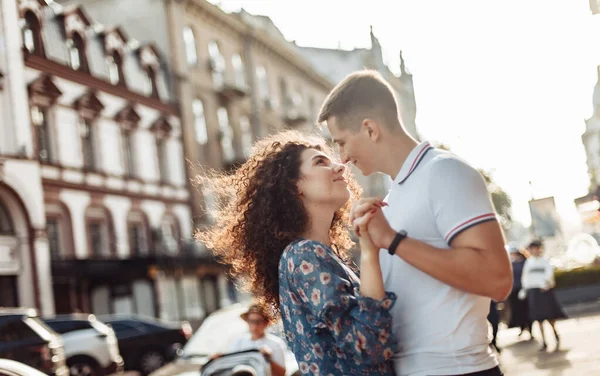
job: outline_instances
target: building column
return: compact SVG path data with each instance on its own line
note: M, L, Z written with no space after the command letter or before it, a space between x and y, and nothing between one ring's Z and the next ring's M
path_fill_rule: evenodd
M221 307L225 307L230 305L233 304L229 296L229 288L227 279L223 273L220 273L217 278L218 291L220 300L219 302L219 306Z
M40 311L42 315L55 315L54 297L52 280L50 254L47 236L45 229L36 229L34 232L34 243L35 263L36 261L39 288L38 290L40 306Z

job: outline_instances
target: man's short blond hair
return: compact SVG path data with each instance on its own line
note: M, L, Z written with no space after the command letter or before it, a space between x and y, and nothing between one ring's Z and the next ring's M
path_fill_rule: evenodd
M398 115L398 108L393 89L390 85L378 72L371 70L364 70L352 73L334 87L325 100L322 106L319 114L317 120L319 124L325 122L332 117L344 120L339 123L347 126L352 120L359 121L368 117L373 117L380 121L384 121L389 127L399 122Z

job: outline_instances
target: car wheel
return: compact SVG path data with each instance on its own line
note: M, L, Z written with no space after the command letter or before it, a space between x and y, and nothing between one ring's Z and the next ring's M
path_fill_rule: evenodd
M143 375L147 375L160 368L165 364L165 356L161 352L157 350L152 349L144 352L140 357L138 363L138 367L139 371L141 371Z
M66 361L69 369L69 374L72 376L103 376L103 374L99 368L97 364L90 359L82 358L77 358Z

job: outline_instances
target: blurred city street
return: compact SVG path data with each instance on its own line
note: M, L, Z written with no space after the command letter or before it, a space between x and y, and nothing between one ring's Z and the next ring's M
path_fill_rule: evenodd
M528 334L524 333L522 339L518 338L518 329L500 330L498 336L499 344L502 350L500 358L502 368L506 376L559 376L600 375L600 313L600 304L596 303L571 307L568 312L572 319L557 323L557 328L561 336L561 343L559 351L555 351L555 342L549 340L549 348L547 352L538 351L540 344L536 341L529 341ZM539 331L534 327L534 336L539 337Z

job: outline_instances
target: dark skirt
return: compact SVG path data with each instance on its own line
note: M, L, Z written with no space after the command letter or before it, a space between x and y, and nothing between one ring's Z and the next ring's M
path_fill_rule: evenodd
M531 328L531 320L529 316L529 305L528 299L519 299L518 295L519 291L517 290L513 290L510 295L508 300L510 312L510 316L508 324L508 328Z
M527 292L527 297L529 304L529 316L532 321L554 320L567 318L566 314L558 302L553 290L543 291L540 289L529 289Z

